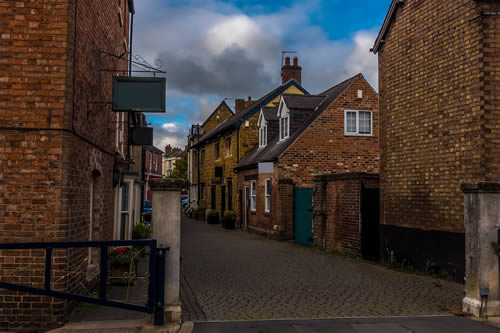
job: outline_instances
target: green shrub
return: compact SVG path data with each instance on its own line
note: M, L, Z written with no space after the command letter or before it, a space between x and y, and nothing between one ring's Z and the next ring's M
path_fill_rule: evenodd
M132 230L132 239L145 239L149 238L150 232L150 230L148 226L142 223L135 224Z
M209 217L218 216L218 211L214 209L211 209L207 210L206 214L208 218Z
M232 210L226 210L223 215L224 219L226 219L235 220L236 218L236 212Z

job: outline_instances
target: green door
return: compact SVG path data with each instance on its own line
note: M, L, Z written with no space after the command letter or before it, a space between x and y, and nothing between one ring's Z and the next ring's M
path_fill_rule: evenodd
M305 245L309 246L313 244L312 223L313 211L312 207L312 203L313 189L306 188L302 189L297 188L294 192L294 237L296 242Z

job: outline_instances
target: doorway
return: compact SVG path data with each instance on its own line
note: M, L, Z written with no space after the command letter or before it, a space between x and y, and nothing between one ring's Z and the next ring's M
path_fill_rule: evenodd
M368 260L379 261L379 200L380 196L378 188L365 188L361 187L361 205L360 209L361 217L360 216L361 224L361 250L363 258Z
M296 188L294 191L294 238L297 243L304 245L311 246L313 243L312 224L313 210L312 206L313 188Z

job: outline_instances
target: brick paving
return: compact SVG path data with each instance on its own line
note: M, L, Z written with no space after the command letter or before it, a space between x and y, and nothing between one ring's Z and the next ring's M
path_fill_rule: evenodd
M430 277L391 270L365 261L327 254L320 250L299 246L289 242L273 241L240 231L224 230L218 225L211 225L183 217L182 228L181 299L185 320L243 320L351 317L410 316L448 314L450 310L459 308L463 294L463 285Z

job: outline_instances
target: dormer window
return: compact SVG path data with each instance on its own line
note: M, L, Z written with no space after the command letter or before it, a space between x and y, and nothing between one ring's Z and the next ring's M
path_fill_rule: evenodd
M259 132L259 147L263 147L267 145L267 126L261 126Z
M284 140L289 137L289 116L288 114L286 115L281 117L280 120L280 141L283 140Z
M284 100L283 95L281 98L277 116L278 116L279 120L279 137L280 141L282 141L288 138L290 133L290 112Z

